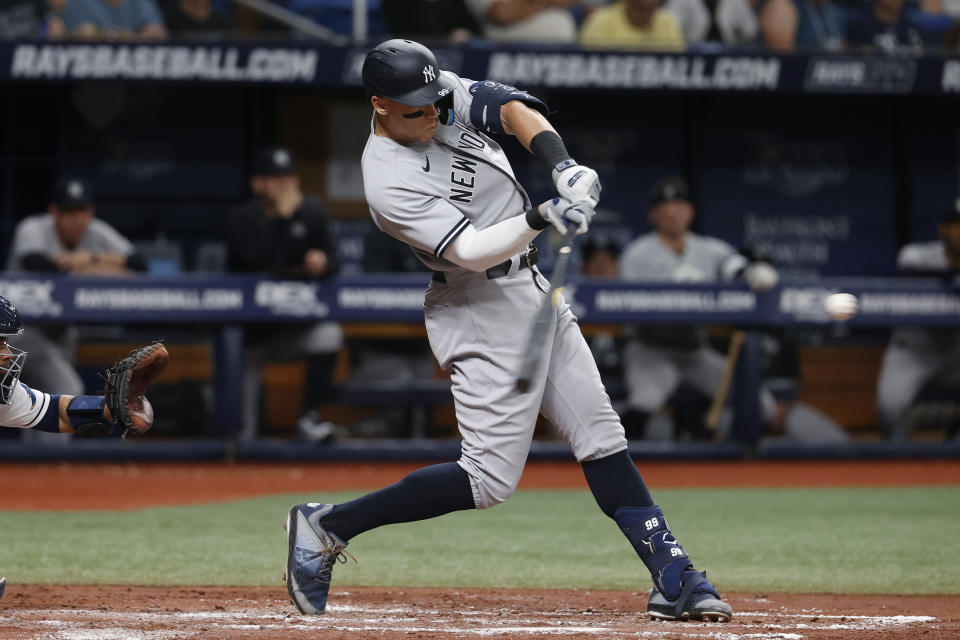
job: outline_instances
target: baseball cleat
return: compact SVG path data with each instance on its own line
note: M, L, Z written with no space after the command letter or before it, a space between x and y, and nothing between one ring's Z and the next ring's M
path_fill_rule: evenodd
M337 561L346 562L344 554L357 561L345 550L346 544L331 532L326 531L320 523L321 519L333 510L334 505L317 503L297 504L290 509L285 526L288 539L288 555L285 578L289 595L292 602L301 613L311 615L324 613L329 590L333 566Z
M716 589L706 578L706 573L692 570L685 571L681 582L681 592L675 600L668 600L655 586L652 592L648 604L647 612L652 620L692 620L720 622L728 622L733 616L731 606L723 600Z

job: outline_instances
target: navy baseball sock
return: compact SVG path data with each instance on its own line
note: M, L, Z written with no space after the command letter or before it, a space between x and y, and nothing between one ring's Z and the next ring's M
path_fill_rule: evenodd
M468 474L456 463L450 462L422 468L410 474L397 483L346 503L336 505L332 512L322 519L323 527L345 541L363 532L388 524L418 521L443 515L450 512L476 508Z
M617 453L595 460L582 463L583 472L597 503L606 515L613 518L617 510L626 507L640 508L652 506L654 503L640 473L626 450Z

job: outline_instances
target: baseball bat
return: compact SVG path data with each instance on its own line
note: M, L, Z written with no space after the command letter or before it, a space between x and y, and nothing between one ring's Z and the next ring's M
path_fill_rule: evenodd
M546 298L539 309L533 323L521 366L517 378L515 387L521 393L526 393L530 388L532 379L539 367L543 357L549 329L551 325L551 317L562 292L572 251L572 245L576 232L576 226L568 225L563 241L558 250L558 256L550 280L551 285Z
M736 330L731 336L724 367L719 383L712 400L711 406L705 421L705 426L711 433L716 434L720 416L728 395L741 348L745 338L744 331Z

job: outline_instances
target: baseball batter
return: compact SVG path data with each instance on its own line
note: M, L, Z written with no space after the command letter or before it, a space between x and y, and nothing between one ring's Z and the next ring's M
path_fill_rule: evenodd
M526 247L549 224L564 233L569 225L586 233L601 190L596 172L570 159L562 140L545 117L546 105L528 93L491 81L471 81L441 70L431 50L408 40L388 40L369 52L362 67L363 82L374 112L362 163L366 196L377 227L407 244L434 273L424 301L429 344L442 367L450 372L462 443L460 460L419 469L392 486L340 505L313 503L293 505L287 517L288 543L287 582L290 598L301 613L318 614L325 610L332 569L353 536L386 524L427 519L458 510L490 508L514 493L528 454L538 413L544 413L572 448L600 508L619 525L654 578L647 612L655 618L729 620L732 610L678 544L628 454L623 429L603 389L596 366L567 303L559 299L542 363L525 394L514 386L529 330L549 286L536 268L536 253ZM549 168L561 197L533 207L492 133L513 135Z
M910 426L907 415L911 405L923 387L934 379L960 370L960 329L942 329L902 328L894 332L884 356L878 381L877 406L881 425L887 437L896 441L906 440L909 434ZM938 227L939 241L904 245L898 255L897 270L904 275L936 275L942 277L952 277L955 283L960 284L960 223L960 198L946 209Z

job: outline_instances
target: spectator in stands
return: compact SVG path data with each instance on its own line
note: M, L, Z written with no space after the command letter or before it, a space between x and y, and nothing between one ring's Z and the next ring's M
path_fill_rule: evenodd
M663 282L709 282L742 279L755 291L770 290L778 280L777 272L768 262L747 257L722 240L700 235L689 231L695 214L687 184L680 178L664 178L655 185L648 216L655 231L638 237L625 249L620 262L620 276L627 281ZM628 393L627 408L620 416L629 437L643 437L649 417L662 407L683 381L708 401L699 406L704 409L716 393L725 363L725 357L708 345L704 327L664 326L643 326L636 329L624 352L625 379ZM768 389L762 388L759 399L768 435L785 435L794 439L822 442L844 440L845 432L831 421L811 408L777 401ZM704 431L694 426L695 433Z
M0 39L30 38L36 37L42 33L43 15L43 6L41 0L0 0Z
M320 281L335 275L339 270L339 258L328 218L319 201L301 190L298 166L290 151L281 147L268 147L255 156L250 185L254 198L229 213L226 220L226 234L229 270L238 273L253 273L278 278ZM267 359L284 360L307 359L307 368L301 415L298 425L300 436L321 442L334 436L334 426L320 419L319 405L330 398L332 377L337 356L342 344L342 332L337 322L324 321L297 325L263 325L245 333L244 438L251 438L257 435L262 366Z
M884 356L877 388L878 415L886 436L893 441L906 441L911 428L908 413L917 396L926 385L957 375L960 370L960 329L953 327L945 329L919 328L909 327L895 330ZM937 276L960 286L960 197L945 210L938 228L939 241L905 245L898 254L897 265L900 274L910 276ZM955 434L956 422L952 429Z
M846 40L848 48L852 51L893 54L897 53L922 54L926 43L942 43L943 33L936 35L918 21L919 14L911 14L904 10L904 0L875 0L871 4L860 7L851 13L846 26Z
M56 40L66 38L68 34L67 28L63 16L63 11L67 0L47 0L47 5L48 11L45 18L44 27L44 32L49 39Z
M95 217L95 206L91 189L85 181L75 178L64 178L57 183L48 211L24 218L16 227L7 265L8 271L85 276L115 276L145 271L146 263L129 241L106 222ZM22 335L10 341L30 354L33 364L22 376L28 385L58 394L79 395L84 392L84 384L75 369L77 330L75 326L56 325L26 326Z
M660 0L619 0L613 4L592 10L586 18L580 32L580 42L584 48L610 48L667 51L683 51L685 47L683 35L676 15L668 9L660 7Z
M464 0L482 27L484 37L501 42L575 43L577 39L577 24L570 9L581 0Z
M748 0L668 0L664 6L677 16L687 46L702 43L720 43L731 46L750 44L755 42L758 31L758 22L753 8Z
M389 33L393 36L428 41L446 41L452 44L460 44L473 37L482 35L482 29L476 16L468 9L465 0L382 0L382 8Z
M759 23L761 36L764 44L771 50L777 52L808 51L840 51L844 45L846 17L843 8L830 0L766 0L759 12Z
M167 0L163 5L163 15L167 30L173 37L190 38L219 38L234 29L234 23L231 15L217 10L213 6L211 0Z
M168 36L159 10L153 0L66 0L62 15L67 34L71 37L96 40L139 40L146 41L163 40Z

